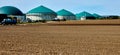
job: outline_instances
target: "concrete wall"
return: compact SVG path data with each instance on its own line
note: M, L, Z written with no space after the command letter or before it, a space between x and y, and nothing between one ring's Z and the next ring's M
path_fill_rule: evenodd
M60 19L60 20L64 19L69 20L76 20L76 17L74 16L58 16L56 17Z
M34 15L36 14L32 15L34 14L28 14L27 13L26 18L29 19L34 22L34 21L43 20L50 21L54 19L55 17L56 19L56 16L51 14L44 14L46 15L42 14L38 15L39 14Z

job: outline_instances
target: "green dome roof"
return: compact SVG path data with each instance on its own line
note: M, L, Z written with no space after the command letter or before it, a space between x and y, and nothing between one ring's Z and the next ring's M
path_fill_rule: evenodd
M50 14L56 14L54 11L48 8L43 6L38 6L40 7L37 7L29 11L28 13L37 13Z
M97 18L103 17L95 13L92 15Z
M5 7L0 7L0 14L4 14L11 15L23 15L23 14L18 8L10 6L3 6Z
M93 15L87 12L84 11L78 14L76 14L76 18L77 17L79 18L84 16L87 17L95 17Z
M75 16L73 13L64 9L63 9L59 11L58 10L57 15L62 16Z
M95 19L95 17L91 14L85 11L82 12L77 14L76 15L76 19L78 20L82 17L86 17L86 19Z

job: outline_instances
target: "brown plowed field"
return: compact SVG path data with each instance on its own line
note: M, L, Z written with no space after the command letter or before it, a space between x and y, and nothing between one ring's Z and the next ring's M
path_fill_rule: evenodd
M64 26L66 25L61 26L57 25L58 26L53 26L41 24L36 24L38 25L26 25L8 26L0 26L0 55L120 55L120 26L118 25L114 26L110 25L96 25L98 26L94 25L90 26L85 25L75 26L68 26L70 25Z
M75 21L77 20L73 21L64 21L66 22L62 21L58 22L52 22L48 24L53 24L66 25L120 25L120 19L112 19L110 20L79 20Z

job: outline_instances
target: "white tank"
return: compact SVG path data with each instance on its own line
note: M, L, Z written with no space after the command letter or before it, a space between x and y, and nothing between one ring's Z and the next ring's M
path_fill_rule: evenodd
M82 19L80 20L86 20L86 17L84 16L80 18Z

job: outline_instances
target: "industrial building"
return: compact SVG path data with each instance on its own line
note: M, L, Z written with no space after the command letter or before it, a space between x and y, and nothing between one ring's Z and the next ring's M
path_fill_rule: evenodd
M79 20L85 20L96 19L93 15L85 11L82 12L77 14L76 15L76 19Z
M71 12L64 9L63 9L57 12L57 18L61 20L63 19L68 20L76 20L76 16Z
M23 12L18 9L18 8L11 6L2 6L4 7L0 7L0 17L3 17L1 18L0 19L1 22L4 18L8 17L13 18L17 18L17 21L20 22L25 22L26 20L26 16L25 18L26 15L22 13Z
M91 14L97 19L102 19L102 16L98 14L94 13L95 14Z
M52 10L44 6L40 6L38 7L37 7L33 9L28 12L27 12L26 16L29 23L30 20L32 22L44 20L49 21L54 20L52 19L56 18L57 14Z
M57 19L58 21L61 20L92 20L90 19L94 20L97 19L101 19L104 17L97 14L91 14L85 11L78 13L76 15L69 11L64 9L57 11L59 12L54 12L54 11L46 7L41 5L42 6L39 6L35 8L32 9L25 14L23 14L23 12L17 8L12 6L6 6L0 7L0 22L4 19L9 17L12 18L16 18L17 20L17 22L32 22L47 21L52 21ZM112 15L112 17L111 20L113 17ZM114 17L116 17L115 15Z

